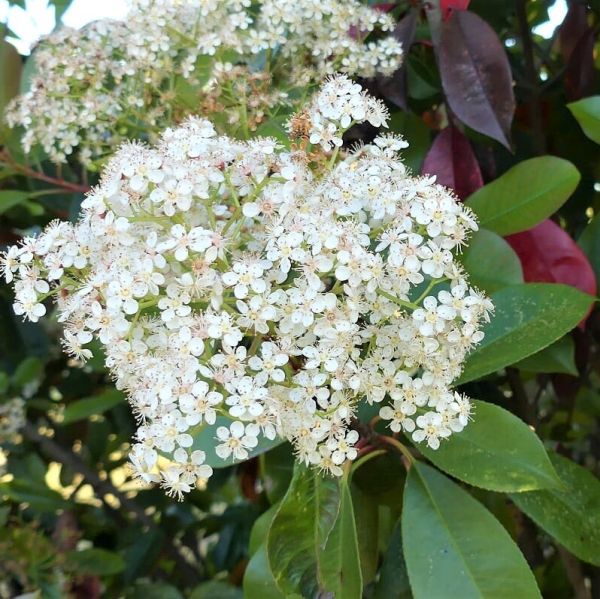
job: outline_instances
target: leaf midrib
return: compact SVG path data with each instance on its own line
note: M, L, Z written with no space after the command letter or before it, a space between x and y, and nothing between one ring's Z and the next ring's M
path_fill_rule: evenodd
M462 34L467 55L476 75L479 86L482 91L489 109L495 120L495 123L501 134L506 145L510 145L507 135L499 121L498 115L484 84L480 71L476 63L471 50L467 41L467 37L464 32L462 25L459 20L458 25Z

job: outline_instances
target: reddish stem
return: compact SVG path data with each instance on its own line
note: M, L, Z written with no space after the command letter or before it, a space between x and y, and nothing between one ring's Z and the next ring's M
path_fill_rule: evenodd
M367 444L360 448L357 454L357 459L371 452L377 448L371 444ZM354 447L358 447L358 443L357 445Z
M46 182L71 192L80 193L87 193L91 188L88 186L75 183L72 183L61 178L52 177L29 167L15 162L7 151L4 150L0 152L0 159L6 162L19 173L37 180Z

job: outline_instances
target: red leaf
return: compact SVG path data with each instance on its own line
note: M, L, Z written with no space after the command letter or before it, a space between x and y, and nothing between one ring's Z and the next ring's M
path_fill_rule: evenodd
M588 28L587 21L587 10L585 4L577 2L570 4L567 14L563 22L560 26L559 35L559 48L565 62L567 62L577 43L586 32Z
M515 105L511 69L502 44L497 34L483 19L470 11L457 11L452 18L442 23L438 52L438 58L442 83L450 108L462 122L477 131L495 139L510 149L510 131Z
M440 8L443 20L447 20L451 14L453 10L466 10L469 4L470 0L440 0Z
M426 156L422 168L422 174L437 175L437 182L453 189L460 199L464 199L484 185L481 172L469 140L455 127L449 126L438 134Z
M395 104L403 110L407 111L406 66L406 60L391 76L378 75L377 80L379 92L389 101ZM402 45L405 58L414 40L418 18L418 11L415 9L410 9L404 17L399 21L394 30L393 35Z
M565 86L567 98L571 101L577 100L592 94L594 89L595 69L594 58L595 34L594 29L588 27L586 31L580 38L574 47L571 53L566 67L565 76Z
M375 4L373 5L373 9L380 12L388 12L394 9L396 5L396 4L392 2L387 2L389 3L381 3Z
M575 242L561 227L551 220L548 219L529 230L511 235L506 238L519 257L523 268L524 280L528 282L543 282L560 283L573 286L591 295L595 296L597 292L597 285L594 272L586 256Z

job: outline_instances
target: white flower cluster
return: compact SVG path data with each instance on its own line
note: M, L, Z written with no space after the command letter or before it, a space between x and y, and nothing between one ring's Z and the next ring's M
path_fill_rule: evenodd
M54 295L65 330L65 347L83 360L91 354L83 346L96 336L105 347L106 361L120 388L126 390L140 424L130 457L140 478L162 483L172 494L180 495L211 474L203 452L194 448L194 432L205 425L214 429L215 453L223 459L244 460L262 437L290 439L300 460L340 476L343 462L356 458L358 433L352 426L359 401L381 404L380 415L394 431L403 430L436 449L440 440L468 424L470 401L449 389L468 351L484 337L479 328L492 309L491 301L470 286L453 253L477 227L471 212L431 178L410 177L396 153L407 144L390 134L352 153L336 152L330 155L305 141L304 147L284 152L273 139L260 138L245 143L217 134L209 121L192 117L179 127L167 130L156 147L125 144L109 164L98 187L86 197L79 223L54 222L38 238L29 238L3 255L2 265L7 281L15 280L15 311L35 321L45 312L44 299ZM386 109L343 75L328 80L305 113L312 142L338 146L344 130L359 120L385 125ZM171 456L170 465L158 467L160 454Z
M130 13L124 23L107 20L96 21L80 31L64 28L51 35L35 52L36 70L27 93L12 102L5 116L10 126L22 126L25 130L22 140L26 152L39 145L55 162L63 162L79 147L79 161L88 166L111 151L125 139L146 136L182 120L182 116L198 110L205 94L204 87L221 63L245 63L260 70L257 54L264 53L268 74L276 78L274 87L284 90L317 81L324 75L339 71L369 77L377 72L392 73L398 66L402 55L401 46L392 36L364 43L365 37L375 31L389 31L393 26L393 18L353 0L297 0L293 2L236 0L133 0Z
M11 441L25 423L25 404L22 398L17 397L0 403L0 443Z

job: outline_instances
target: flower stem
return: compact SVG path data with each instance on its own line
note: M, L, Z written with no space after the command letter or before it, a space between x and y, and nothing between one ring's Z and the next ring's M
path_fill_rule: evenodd
M5 162L18 173L31 178L49 183L61 188L66 191L74 193L86 193L91 190L89 186L69 182L61 178L52 177L29 167L18 163L14 160L6 150L2 150L0 153L0 160Z
M410 466L415 461L413 456L407 447L396 439L392 437L385 435L379 435L378 439L391 446L398 450L407 460Z
M380 288L378 288L377 291L378 294L401 306L414 310L419 307L417 304L407 301L401 299L387 292Z

